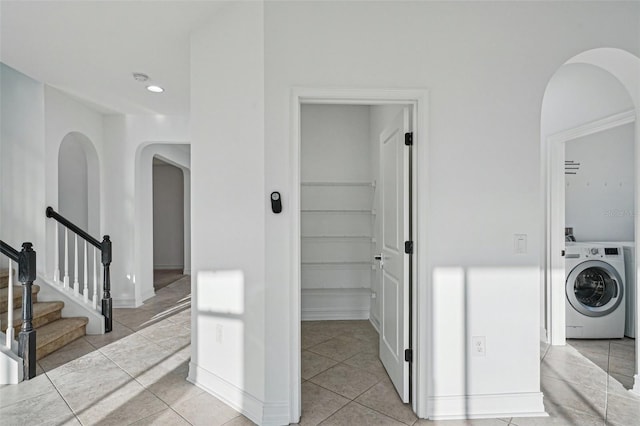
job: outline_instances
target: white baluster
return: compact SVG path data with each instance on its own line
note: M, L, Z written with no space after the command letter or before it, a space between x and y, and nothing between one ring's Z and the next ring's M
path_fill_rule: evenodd
M98 290L98 286L97 259L97 250L94 246L93 253L93 308L97 310Z
M68 244L68 230L65 226L64 254L64 259L65 263L64 269L63 289L67 290L69 289L69 267Z
M84 302L87 303L89 299L89 297L88 292L89 294L88 285L88 272L87 251L87 242L85 239L84 244L84 277L83 298Z
M59 243L59 225L55 222L55 240L54 245L55 243L54 258L54 267L55 265L54 275L53 279L54 283L59 284L60 280L59 250L60 252Z
M14 336L13 319L13 284L13 263L11 259L9 261L9 270L8 293L8 301L7 318L6 341L6 348L11 349L13 341Z
M78 265L79 261L78 250L78 237L79 236L75 235L74 240L74 296L78 296L79 292L78 273Z

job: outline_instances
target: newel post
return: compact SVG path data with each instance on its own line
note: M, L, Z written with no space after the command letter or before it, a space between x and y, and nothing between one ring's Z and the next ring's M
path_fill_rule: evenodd
M103 286L102 313L105 319L105 332L112 332L112 300L110 292L110 264L112 260L112 244L108 235L105 235L101 244L101 250L102 254L101 261L103 265L104 273Z
M33 316L32 293L32 287L33 283L36 279L36 253L33 249L31 243L25 242L19 255L18 262L19 280L22 284L23 297L22 310L22 325L18 341L18 354L23 360L23 376L26 381L36 376L36 331L33 327L32 322Z

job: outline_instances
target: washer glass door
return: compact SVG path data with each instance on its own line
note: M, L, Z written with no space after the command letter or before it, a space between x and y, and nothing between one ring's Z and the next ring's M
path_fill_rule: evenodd
M614 311L621 303L623 294L622 281L620 276L616 270L610 264L600 261L587 261L576 266L567 279L566 291L568 299L572 306L579 312L585 315L595 317L604 316Z

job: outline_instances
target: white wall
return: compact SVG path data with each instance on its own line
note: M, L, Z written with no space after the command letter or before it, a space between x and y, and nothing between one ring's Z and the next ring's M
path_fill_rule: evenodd
M265 368L265 356L284 356L277 342L267 342L265 334L266 304L281 312L287 309L286 300L266 301L265 267L281 267L283 259L276 257L272 259L277 265L269 265L270 260L265 253L265 218L269 201L267 194L282 187L265 187L264 102L264 41L263 4L259 2L238 2L227 4L210 24L193 34L191 43L192 221L192 352L189 379L219 396L258 423L264 418L278 417L278 412L287 409L287 398L265 403L265 380L269 380ZM271 282L267 292L272 295L274 287L286 288L286 282ZM279 371L270 366L268 376L286 375L283 369ZM272 216L284 224L286 213ZM287 168L286 158L280 157L280 167ZM288 199L286 194L283 200L286 211Z
M634 199L635 195L634 184L634 122L625 125L566 142L565 147L566 159L581 163L575 175L565 175L565 204L565 225L573 228L577 241L634 241Z
M228 4L223 14L192 39L192 82L194 274L223 269L241 270L244 274L245 306L255 308L251 315L232 316L240 322L232 334L237 345L255 339L255 351L217 343L209 331L221 323L217 311L205 318L194 311L194 362L234 386L217 391L230 400L238 387L259 399L263 389L265 405L286 412L295 383L288 369L292 362L290 304L295 277L291 276L292 218L289 201L293 176L291 150L291 91L292 87L429 88L428 162L419 165L418 173L428 174L429 187L418 189L430 207L420 213L419 224L429 239L417 242L430 273L420 277L418 285L429 290L431 305L419 307L431 313L435 330L422 330L432 353L419 353L420 361L434 360L428 374L432 399L419 402L421 415L495 415L502 410L542 410L539 381L539 292L542 219L540 177L540 109L545 88L552 75L570 56L603 44L639 53L637 18L640 5L634 3L500 2L495 3L419 2L267 2L262 4ZM274 189L281 191L285 208L279 216L267 212L267 195ZM487 336L487 357L470 358L470 336ZM513 234L528 234L528 252L514 254ZM211 215L217 199L228 201L228 207ZM506 402L507 395L522 403L518 408ZM197 278L198 293L206 282L205 275ZM232 232L221 224L237 223ZM236 192L224 187L234 181ZM197 304L205 295L197 294Z
M22 242L32 242L38 255L38 272L43 269L45 230L44 199L45 195L44 142L44 89L43 85L5 65L0 63L0 232L1 239L20 251ZM1 263L7 260L2 256Z
M98 240L102 239L101 219L103 215L101 197L101 182L104 178L103 164L99 159L102 153L103 129L102 115L78 101L51 87L45 86L44 90L45 132L45 141L43 165L46 175L45 187L46 191L45 198L46 205L51 207L73 220L79 220L87 231ZM86 176L86 187L82 187L83 195L64 191L68 199L59 200L60 185L79 185L79 182L70 182L75 176L68 176L68 182L59 183L59 178L65 176L66 170L60 170L59 163L61 146L64 140L70 141L76 146L75 155L80 155L78 150L82 149L87 167ZM46 276L52 279L54 271L54 243L56 222L52 219L46 219L46 236L47 246L42 259L46 268ZM86 206L86 211L79 216L69 206L78 203Z
M153 163L153 241L154 269L183 269L184 265L184 177L181 169L159 160Z
M572 55L604 43L638 52L637 14L639 5L527 3L454 3L410 2L392 5L376 2L302 3L266 3L266 174L268 187L287 188L293 172L285 166L290 161L289 98L291 87L417 87L430 89L428 163L419 165L419 173L429 173L429 188L420 188L419 196L428 197L429 210L420 212L420 226L427 226L428 241L417 241L431 273L418 279L420 286L434 290L433 306L420 307L434 312L433 369L428 375L433 385L432 413L445 413L445 395L456 401L452 412L464 412L463 395L515 395L526 398L539 392L539 259L541 233L539 139L540 107L546 84L557 68ZM267 283L292 283L288 261L290 222L267 216L267 251L274 267L267 269ZM288 317L285 311L267 308L267 340L283 351L267 360L268 370L281 371L287 369ZM485 359L470 358L468 336L486 336L488 351ZM286 378L268 377L268 397L286 399L288 387ZM287 285L277 285L269 296L278 306L290 304ZM528 234L528 253L519 256L513 253L513 234Z
M371 147L369 143L369 107L360 105L315 105L310 104L301 106L301 182L363 182L370 181L372 177L371 152Z

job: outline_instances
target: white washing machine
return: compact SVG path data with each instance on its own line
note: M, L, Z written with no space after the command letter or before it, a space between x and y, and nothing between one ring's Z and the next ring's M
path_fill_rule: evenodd
M635 261L635 242L631 241L623 241L621 242L612 242L596 243L609 245L622 246L624 251L625 269L625 293L626 311L625 336L635 338L636 336L635 324L636 320L636 295L637 287Z
M623 338L625 330L625 265L623 248L619 246L605 245L594 243L567 243L565 251L566 291L566 337L587 339L596 338Z

